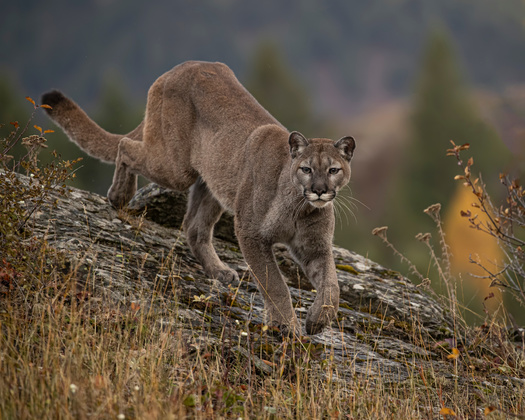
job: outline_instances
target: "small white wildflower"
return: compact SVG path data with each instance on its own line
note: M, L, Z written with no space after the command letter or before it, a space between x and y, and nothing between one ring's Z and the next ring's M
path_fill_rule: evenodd
M277 412L276 408L274 407L268 406L264 406L263 409L270 414L276 414Z
M137 385L135 385L134 389L135 391L139 391L140 389L141 388Z
M241 331L241 336L248 336L248 333L244 331Z
M77 392L78 388L75 384L70 384L70 390L74 395Z
M123 420L125 419L125 415L122 413L121 413L117 415L117 419L119 420Z

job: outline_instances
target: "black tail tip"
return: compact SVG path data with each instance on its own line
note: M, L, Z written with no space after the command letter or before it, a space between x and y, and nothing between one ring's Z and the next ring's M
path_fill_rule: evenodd
M52 109L45 108L47 113L52 113L54 108L61 103L67 100L67 98L61 92L57 90L53 90L42 95L41 100L41 104L49 105Z

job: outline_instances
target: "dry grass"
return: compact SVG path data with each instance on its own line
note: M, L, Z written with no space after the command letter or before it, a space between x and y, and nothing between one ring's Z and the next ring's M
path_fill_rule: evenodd
M29 249L35 259L38 254L40 271L17 272L3 268L0 313L0 411L2 419L65 418L138 418L142 419L197 418L302 418L401 418L414 419L443 417L439 414L445 407L460 418L484 418L484 411L495 410L486 417L497 419L524 412L525 388L501 378L525 376L523 349L509 343L504 331L496 324L465 332L463 340L472 344L461 351L461 356L449 361L449 370L445 371L430 359L414 364L409 378L399 384L382 380L381 375L356 375L346 379L339 370L341 365L329 358L319 360L304 342L285 339L276 349L264 341L264 334L243 334L225 327L215 340L196 342L195 337L206 336L207 326L191 330L177 314L178 308L175 296L156 300L159 304L146 309L136 305L120 305L104 300L91 291L78 289L73 270L64 268L62 257L42 243ZM273 359L267 356L276 352L282 356ZM255 361L268 360L262 368ZM248 351L244 353L233 351L239 347ZM249 354L257 354L257 358L250 360Z

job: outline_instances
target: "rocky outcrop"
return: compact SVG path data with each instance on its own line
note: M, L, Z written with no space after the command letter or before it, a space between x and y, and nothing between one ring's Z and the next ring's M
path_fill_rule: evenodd
M158 316L159 322L170 323L176 322L191 345L217 342L226 328L231 336L240 337L230 349L240 357L249 357L261 372L272 371L271 359L278 356L278 352L266 352L264 364L260 352L253 352L253 343L258 340L278 346L282 339L278 333L264 325L263 303L234 237L231 217L223 217L216 231L215 246L221 259L239 272L241 280L233 284L223 284L207 277L187 247L184 234L180 229L185 207L185 195L163 190L155 185L150 185L139 191L130 205L132 212L112 210L105 197L72 188L66 196L49 194L46 200L59 202L56 207L49 206L34 213L32 219L35 235L44 236L48 245L64 253L81 289L85 289L110 304L135 305ZM452 324L443 307L432 297L399 274L348 250L334 247L334 257L337 265L341 294L339 313L331 328L307 339L315 352L315 357L319 362L328 357L339 364L338 379L347 379L357 374L380 374L384 381L399 381L409 377L410 371L425 363L438 364L447 363L437 343L452 335ZM281 269L287 278L298 317L303 319L316 293L282 246L275 250Z

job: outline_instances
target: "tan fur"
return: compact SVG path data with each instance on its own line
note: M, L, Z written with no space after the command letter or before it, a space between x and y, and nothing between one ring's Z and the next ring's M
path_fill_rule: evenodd
M275 261L271 247L276 243L285 243L317 290L317 297L307 315L306 329L309 334L320 332L334 317L338 309L339 290L331 246L334 228L333 200L338 191L350 180L350 161L356 143L351 137L344 137L336 143L328 139L307 139L298 132L290 133L249 94L226 65L218 63L186 62L163 74L150 88L144 122L135 130L126 136L110 134L101 129L72 101L56 91L43 95L42 102L53 106L48 115L82 148L100 159L117 162L114 177L107 197L115 207L125 206L136 190L136 174L141 174L159 185L176 190L191 189L184 225L189 245L209 276L225 281L237 280L238 274L220 261L211 243L213 227L225 209L234 213L236 232L242 251L264 298L269 321L298 332L298 324L288 289Z

